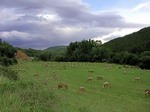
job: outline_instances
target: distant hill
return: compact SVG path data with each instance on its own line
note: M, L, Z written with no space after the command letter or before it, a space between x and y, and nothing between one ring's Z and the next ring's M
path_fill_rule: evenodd
M61 55L65 54L67 47L68 46L53 46L55 47L50 47L44 50L46 52L50 52L54 55Z
M140 53L144 51L150 51L150 27L146 27L148 28L144 28L138 31L131 34L127 35L126 36L117 38L110 41L102 45L102 47L109 49L112 51L116 52L123 51L128 51L134 53Z

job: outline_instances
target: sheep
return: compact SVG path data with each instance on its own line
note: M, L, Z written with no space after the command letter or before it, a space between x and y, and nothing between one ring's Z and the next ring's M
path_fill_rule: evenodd
M132 80L134 81L138 81L142 78L139 77L136 77Z
M59 89L62 88L68 89L68 86L67 85L63 83L60 83L57 85Z
M80 93L81 92L85 91L85 87L81 86L79 89Z
M97 76L97 80L102 80L103 78L101 76Z
M88 77L87 82L88 80L88 82L93 80L93 77Z
M104 82L103 84L103 88L109 88L109 82Z
M147 89L143 92L145 92L145 96L149 96L147 95L150 94L150 89Z
M36 76L40 76L38 75L40 74L34 73L35 78Z

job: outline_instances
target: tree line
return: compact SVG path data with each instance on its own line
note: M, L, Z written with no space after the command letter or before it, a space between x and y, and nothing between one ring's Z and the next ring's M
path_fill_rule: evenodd
M143 69L150 69L150 51L144 51L139 54L133 53L126 51L115 52L110 50L111 49L104 48L102 44L100 44L93 40L84 40L80 42L71 42L67 48L66 55L63 56L58 58L54 61L63 61L80 62L102 62L113 63L125 65L131 65L138 66Z

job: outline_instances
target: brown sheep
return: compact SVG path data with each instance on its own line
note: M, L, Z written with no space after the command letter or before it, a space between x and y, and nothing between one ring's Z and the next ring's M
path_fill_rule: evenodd
M109 88L109 82L104 82L103 84L103 88Z
M97 80L102 80L103 78L101 76L97 76Z
M79 90L80 92L84 92L85 91L85 87L80 87Z
M134 81L138 81L142 78L139 77L136 77L132 80Z
M88 80L88 82L93 80L93 77L88 77L87 82Z
M57 85L59 89L62 88L68 89L68 86L67 85L63 83L60 83Z
M147 95L150 94L150 89L147 89L143 92L145 92L145 96L149 96Z

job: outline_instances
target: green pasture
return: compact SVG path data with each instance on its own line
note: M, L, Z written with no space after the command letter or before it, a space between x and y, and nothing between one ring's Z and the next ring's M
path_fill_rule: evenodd
M150 89L150 70L142 70L136 67L119 65L103 63L88 63L66 62L38 62L24 61L20 61L19 64L12 66L12 70L18 71L19 77L20 79L17 81L11 81L1 76L0 79L0 112L150 112L150 95L145 97L144 90L146 89ZM63 88L59 90L56 85L60 83L64 83L68 85L68 89ZM104 81L110 82L110 87L107 89L102 87ZM133 78L137 76L141 76L141 80L133 82ZM86 87L85 88L85 92L80 92L78 88L82 86ZM94 78L91 82L87 82L87 78L91 76ZM96 80L97 75L103 77L103 80ZM91 73L87 72L89 71L94 71Z

